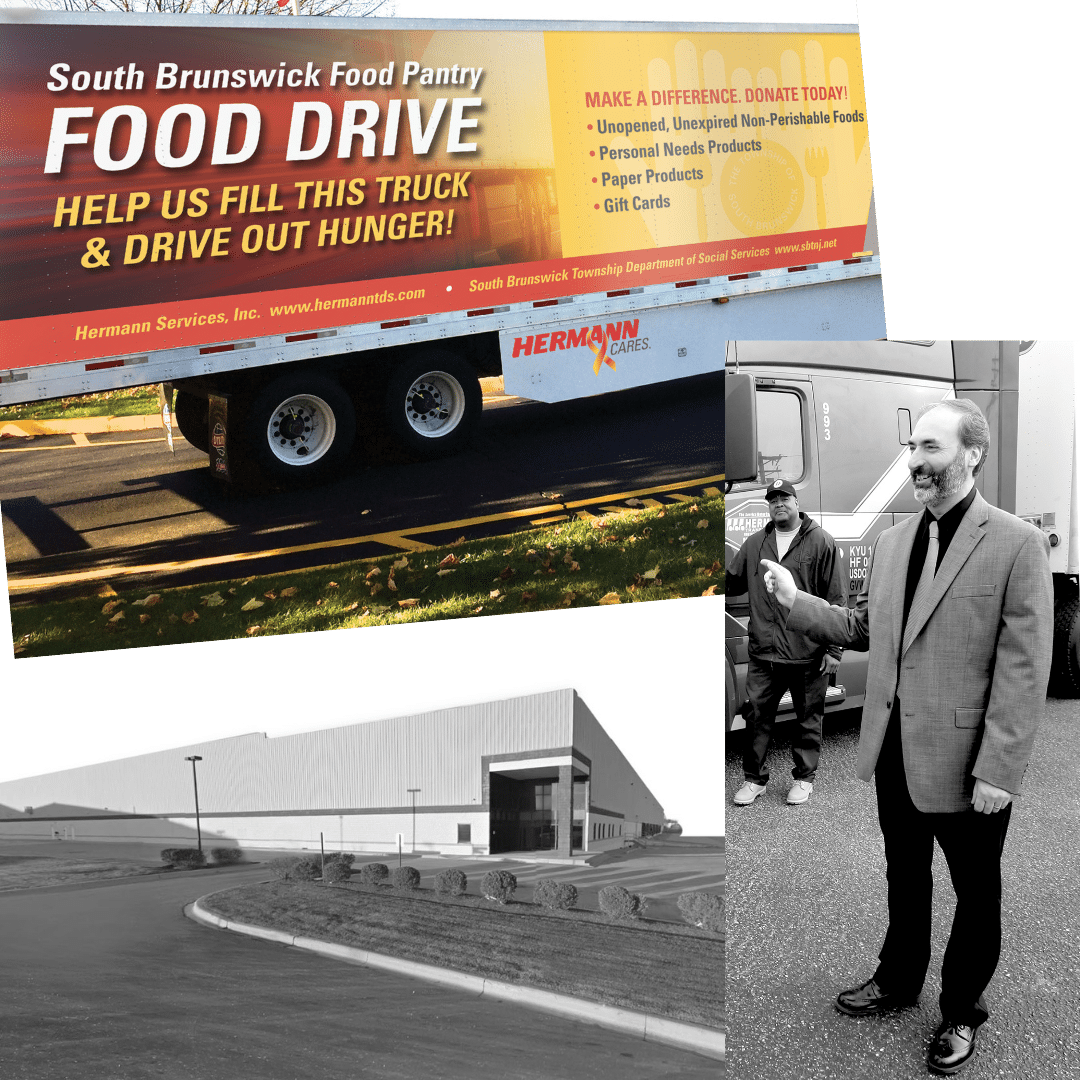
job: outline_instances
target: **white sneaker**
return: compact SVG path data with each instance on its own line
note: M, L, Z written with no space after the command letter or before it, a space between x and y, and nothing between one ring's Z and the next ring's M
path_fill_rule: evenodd
M733 798L733 802L737 805L750 805L755 799L766 791L766 785L762 785L756 784L750 781L746 781Z
M796 805L808 802L814 786L811 782L803 780L795 780L792 785L787 795L786 802L790 805Z

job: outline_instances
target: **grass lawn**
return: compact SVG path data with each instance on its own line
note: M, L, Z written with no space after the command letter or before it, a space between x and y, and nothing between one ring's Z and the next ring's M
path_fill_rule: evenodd
M166 867L149 867L144 864L119 860L104 862L54 858L42 856L0 855L0 891L4 891L81 883L90 880L158 874L165 871Z
M718 497L573 521L508 535L285 574L239 578L191 587L116 592L112 585L96 586L86 598L38 604L13 596L12 629L16 656L47 655L493 615L497 614L723 594L724 499Z
M336 886L273 881L212 894L203 905L223 917L507 982L556 992L676 1020L717 1028L724 1027L724 937L691 927L645 921L616 925L599 913L573 910L553 913L529 904L512 902L504 906L477 897L439 898L429 889L401 895L387 886L367 887L352 883Z
M0 408L0 422L34 419L49 419L82 418L94 416L120 416L156 414L159 410L157 384L57 399L51 399L19 405Z

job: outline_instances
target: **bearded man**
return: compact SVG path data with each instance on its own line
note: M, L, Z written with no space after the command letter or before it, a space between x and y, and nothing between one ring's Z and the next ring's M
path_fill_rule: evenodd
M1052 650L1053 604L1048 541L1039 529L986 503L973 484L989 450L989 429L980 410L969 400L950 400L924 408L909 441L911 481L924 512L880 534L856 608L833 606L798 590L786 568L765 559L766 584L787 611L787 625L824 643L869 650L869 668L856 771L862 780L874 779L887 865L888 927L873 977L837 997L837 1009L852 1016L871 1016L915 1003L930 960L933 844L936 839L946 857L958 902L942 968L941 1023L930 1044L927 1061L931 1071L949 1076L966 1065L974 1053L977 1030L989 1015L984 993L999 960L1001 937L1001 858L1013 802L1019 791L1044 704Z

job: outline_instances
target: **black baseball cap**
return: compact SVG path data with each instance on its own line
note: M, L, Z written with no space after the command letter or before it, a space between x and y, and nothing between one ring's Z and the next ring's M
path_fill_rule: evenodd
M797 493L791 483L785 479L777 479L770 482L765 493L765 497L767 501L774 496L783 495L792 496L798 498Z

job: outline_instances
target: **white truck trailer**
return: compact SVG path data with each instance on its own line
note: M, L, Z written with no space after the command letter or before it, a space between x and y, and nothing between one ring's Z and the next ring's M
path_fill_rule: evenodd
M10 10L0 11L0 77L9 121L0 130L4 183L0 196L0 405L160 382L176 389L175 420L187 440L209 454L215 476L276 481L320 478L347 458L359 424L375 424L417 456L450 452L463 443L482 405L478 378L502 374L506 393L553 401L721 370L726 336L873 337L885 334L858 32L854 26L641 25L108 15Z

